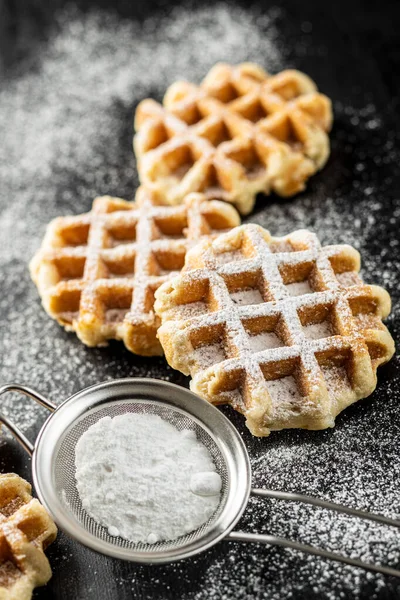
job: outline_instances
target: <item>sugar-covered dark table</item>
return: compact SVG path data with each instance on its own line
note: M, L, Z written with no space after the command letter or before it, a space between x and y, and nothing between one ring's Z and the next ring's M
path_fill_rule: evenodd
M207 4L171 7L163 2L108 2L100 0L63 8L62 3L26 2L17 7L4 4L0 26L0 44L3 68L0 95L1 260L2 290L0 301L1 354L0 381L27 382L57 402L86 386L102 380L127 376L159 377L187 386L187 379L168 368L163 358L145 359L129 354L117 342L104 349L87 349L45 316L27 272L27 261L39 244L48 220L58 215L88 211L94 195L108 193L131 199L138 183L131 149L132 115L137 102L150 95L160 100L167 84L180 77L198 81L215 61L256 60L272 72L290 66L306 71L333 100L335 115L331 158L326 168L312 180L306 192L290 200L260 198L255 211L247 220L262 224L278 235L303 226L315 230L324 243L350 242L362 252L365 280L385 286L393 297L393 312L387 323L396 340L399 333L399 154L396 136L400 58L396 26L400 14L395 2L374 3L349 0L332 3L285 1L254 4ZM100 557L60 534L48 552L54 575L47 587L34 592L37 600L133 598L165 600L320 598L394 599L400 596L399 582L281 549L224 542L197 558L172 565L144 567ZM397 357L380 371L377 392L340 415L335 429L323 432L285 431L261 440L252 438L239 415L223 409L238 427L250 451L255 484L306 493L393 516L400 514L399 430L400 418L399 366ZM284 503L252 500L240 525L243 530L268 532L399 567L400 543L397 531L306 507ZM43 410L13 396L2 399L1 408L34 439L46 415ZM0 441L0 471L15 471L30 480L30 462L12 439L3 434Z

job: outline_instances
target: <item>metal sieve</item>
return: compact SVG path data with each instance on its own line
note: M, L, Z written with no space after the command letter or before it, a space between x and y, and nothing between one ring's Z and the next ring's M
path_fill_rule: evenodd
M84 389L57 406L30 388L15 384L0 386L0 395L9 392L19 392L28 396L52 412L42 427L34 445L7 417L0 414L0 422L4 423L32 457L32 474L37 495L57 524L67 534L92 549L109 556L142 563L164 563L190 557L207 549L222 539L239 542L255 542L286 547L383 574L400 577L400 571L392 568L366 563L317 548L274 536L232 531L246 507L250 494L264 497L303 502L400 528L400 521L376 515L302 495L271 490L251 488L251 469L248 453L238 431L218 409L188 390L167 382L150 379L122 379L103 383ZM198 438L207 448L222 479L221 499L218 508L206 523L196 530L174 540L151 544L130 542L120 537L111 537L106 529L87 514L81 503L75 481L75 447L82 434L102 417L144 412L156 414L180 429L192 429Z

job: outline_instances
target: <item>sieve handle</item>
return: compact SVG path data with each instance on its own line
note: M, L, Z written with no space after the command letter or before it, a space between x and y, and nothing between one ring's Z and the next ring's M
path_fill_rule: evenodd
M250 542L255 542L285 547L304 552L317 556L340 562L374 572L386 575L394 576L400 578L400 571L393 568L367 563L308 545L269 535L238 532L232 532L225 538L233 541ZM360 518L373 521L400 528L400 521L383 516L355 509L338 504L299 494L265 489L261 489L251 488L251 495L304 503L343 513Z
M18 392L31 398L39 404L52 412L56 409L56 405L35 391L28 387L11 383L12 384L7 384L0 387L0 396L9 392ZM20 430L5 416L0 413L0 422L7 426L7 427L24 449L31 455L33 454L34 446Z
M382 524L400 528L400 520L391 519L385 516L351 508L343 505L321 500L317 498L300 494L277 491L273 490L252 488L251 493L252 495L283 500L299 502L316 506L330 510L343 513L363 519L374 521Z
M225 538L225 540L243 542L252 542L278 546L300 551L320 557L339 562L373 572L400 578L400 571L389 567L367 563L360 560L347 557L308 545L269 535L240 532L230 532Z

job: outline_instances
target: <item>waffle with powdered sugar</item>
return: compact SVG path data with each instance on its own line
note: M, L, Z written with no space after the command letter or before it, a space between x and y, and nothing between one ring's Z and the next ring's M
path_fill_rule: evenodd
M234 203L242 214L248 214L254 205L256 195L260 192L267 194L272 191L282 196L290 196L304 189L307 179L326 164L330 151L328 134L332 121L331 100L318 92L314 83L307 75L295 70L287 70L272 76L254 63L244 63L234 66L221 63L214 66L199 86L184 82L176 82L168 89L162 105L149 98L141 102L136 110L134 147L138 160L138 170L142 182L161 193L168 204L178 204L190 192L202 192L208 197L221 199Z
M348 405L372 393L377 383L376 368L390 359L394 352L394 341L382 321L390 312L390 296L381 287L364 284L359 276L360 258L356 249L346 245L321 246L315 234L304 230L295 232L283 238L275 238L258 225L249 224L238 227L214 240L200 243L187 254L185 268L179 276L160 287L157 292L155 308L162 321L158 334L168 361L172 367L192 376L191 389L214 404L227 403L246 416L248 427L254 435L263 436L274 430L289 428L321 429L334 426L335 417Z
M0 600L29 600L35 587L46 584L51 576L51 569L47 558L44 553L45 548L55 539L57 532L55 524L39 501L31 498L31 485L17 475L12 473L0 475Z
M31 262L31 275L37 286L46 311L68 330L75 331L82 342L90 346L105 345L109 339L123 340L128 350L143 355L163 354L156 336L159 321L153 310L155 289L182 269L187 250L204 236L213 236L240 224L239 215L231 205L217 201L208 201L200 194L190 194L180 206L161 206L157 194L140 187L134 203L107 196L95 199L91 212L76 216L58 218L50 223L41 247Z

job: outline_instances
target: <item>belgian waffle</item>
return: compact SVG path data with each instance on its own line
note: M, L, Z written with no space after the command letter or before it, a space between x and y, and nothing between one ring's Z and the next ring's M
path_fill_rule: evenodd
M364 284L359 276L360 258L356 250L346 245L321 246L315 234L304 230L295 232L283 238L275 238L258 225L243 225L211 242L200 243L187 254L185 268L181 275L163 285L157 292L155 309L163 321L158 334L170 366L192 376L191 389L213 404L227 403L246 416L248 427L254 435L265 436L273 430L288 428L321 429L334 426L335 417L348 405L371 394L377 383L376 371L378 366L390 359L394 351L394 341L381 321L390 311L390 296L381 287Z
M95 199L91 212L82 215L58 218L50 223L41 248L30 263L31 275L37 285L46 311L68 330L75 331L80 339L89 346L105 345L109 339L122 339L129 350L142 355L162 355L162 349L155 335L160 321L153 312L154 292L158 286L181 270L188 248L204 236L211 236L236 226L241 222L233 206L217 201L207 202L201 194L193 194L187 197L181 206L159 206L156 194L139 188L135 203L105 196Z
M267 194L273 191L282 196L290 196L304 189L306 180L326 163L330 151L327 133L331 127L332 115L330 100L319 92L311 79L299 71L287 70L272 77L256 64L244 63L235 66L220 63L214 66L199 86L184 82L177 82L168 89L162 105L149 98L141 102L136 110L134 147L138 160L138 170L142 182L163 194L168 204L179 204L188 192L202 192L208 197L221 199L234 203L242 214L248 214L253 207L256 194L260 192Z
M11 474L0 475L0 600L29 600L35 587L43 585L51 578L51 569L48 561L44 553L45 548L55 539L57 532L56 526L43 507L37 500L31 497L31 486L17 475Z

